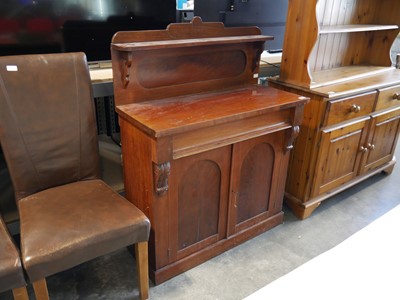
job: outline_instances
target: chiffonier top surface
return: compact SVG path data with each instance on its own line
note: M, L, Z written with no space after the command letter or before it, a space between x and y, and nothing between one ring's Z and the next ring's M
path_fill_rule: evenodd
M222 90L205 93L181 96L124 105L120 105L116 109L119 115L127 120L148 134L154 137L160 137L184 132L251 117L305 104L309 99L294 94L264 86L256 85L247 85L236 89Z
M175 40L172 43L170 40L164 41L165 40L157 41L145 41L126 43L116 43L111 45L112 49L123 51L138 51L160 49L174 48L189 47L194 47L211 45L226 44L241 43L248 42L267 41L273 38L269 36L259 35L250 35L248 36L238 36L220 37L198 38L190 38Z

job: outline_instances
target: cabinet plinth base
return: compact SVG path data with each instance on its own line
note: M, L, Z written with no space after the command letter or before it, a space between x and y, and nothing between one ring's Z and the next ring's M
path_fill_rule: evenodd
M335 195L375 175L379 173L383 172L389 175L393 170L396 163L396 159L394 157L391 161L365 174L361 175L346 183L336 188L316 197L312 198L308 201L304 202L288 193L285 193L284 201L286 205L290 208L296 217L302 220L308 218L321 203L322 201L326 200Z
M394 156L392 161L393 163L382 171L383 172L387 175L388 175L392 174L394 167L394 166L396 162L396 158Z
M246 230L241 231L237 234L233 235L197 252L182 259L157 270L150 267L150 277L154 284L157 285L198 265L246 241L266 231L283 223L283 212L279 212L264 221L246 229Z
M307 204L308 203L303 203L298 199L294 197L289 194L285 193L284 201L286 205L290 208L294 215L301 220L308 218L313 212L321 203L321 201L314 202Z

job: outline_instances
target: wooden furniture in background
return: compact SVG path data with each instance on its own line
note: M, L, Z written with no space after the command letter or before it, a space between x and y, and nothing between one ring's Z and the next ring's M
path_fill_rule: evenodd
M393 0L338 1L318 0L307 1L295 0L290 2L288 14L280 77L270 80L269 85L312 98L305 108L299 137L291 156L285 196L285 200L299 218L306 218L325 199L381 171L390 173L395 163L394 152L399 130L400 106L400 70L393 67L390 57L390 48L399 32L400 2Z
M115 35L111 45L116 107L120 123L126 197L144 211L151 221L152 227L149 247L150 271L153 281L158 284L212 257L281 223L283 218L282 203L289 151L297 134L304 104L307 100L296 95L256 84L260 57L264 43L269 37L261 36L258 28L224 28L222 23L203 23L198 17L189 24L171 24L165 31L121 32Z

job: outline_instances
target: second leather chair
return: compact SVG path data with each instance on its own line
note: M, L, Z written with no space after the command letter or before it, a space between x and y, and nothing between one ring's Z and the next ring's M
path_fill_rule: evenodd
M0 293L8 290L12 289L15 300L29 300L26 288L26 284L23 271L20 257L19 252L7 229L6 225L0 215Z

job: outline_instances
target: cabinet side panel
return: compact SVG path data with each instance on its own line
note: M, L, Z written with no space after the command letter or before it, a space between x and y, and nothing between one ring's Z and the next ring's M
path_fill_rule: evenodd
M291 1L289 5L284 42L280 72L280 77L282 81L288 82L302 86L310 86L310 77L308 71L308 60L317 38L318 31L318 27L315 8L317 0L312 0L310 1Z
M151 222L153 218L151 208L152 196L151 192L153 188L151 183L152 175L151 144L148 138L124 119L120 118L119 121L121 133L122 154L123 162L125 192L127 199L143 211L150 219Z
M119 119L120 124L122 149L124 178L125 192L126 198L140 209L150 218L151 228L149 243L149 262L153 269L157 269L159 267L167 264L168 260L167 254L168 242L167 226L168 222L167 216L168 208L168 203L167 199L161 197L154 206L153 191L152 153L151 139L122 118Z
M310 102L305 107L303 120L300 129L299 135L294 143L294 147L291 153L285 191L289 194L305 202L309 200L312 183L312 179L314 175L317 155L319 148L318 144L320 135L319 130L325 106L325 102L322 102L319 97L312 97Z
M305 105L304 112L299 134L294 143L294 147L290 154L290 159L287 176L285 192L291 196L305 202L309 200L313 177L315 172L316 158L318 154L319 148L318 144L320 135L319 131L323 120L326 108L326 102L320 96L302 91L302 90L291 88L274 83L274 81L270 81L268 85L310 98L310 102Z

